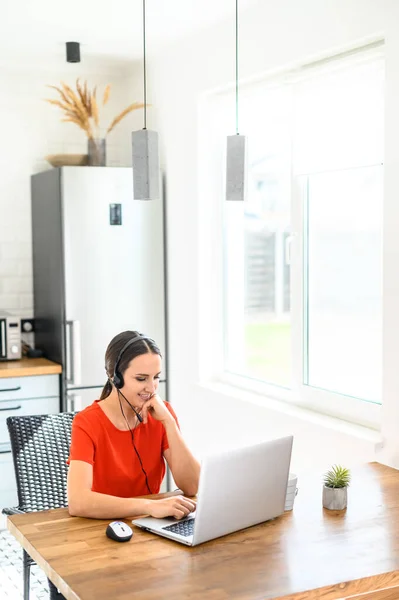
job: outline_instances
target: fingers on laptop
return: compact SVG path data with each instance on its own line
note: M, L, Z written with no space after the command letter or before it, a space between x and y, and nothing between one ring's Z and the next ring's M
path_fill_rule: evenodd
M186 516L195 510L196 504L194 501L183 496L179 495L162 499L150 501L151 507L150 515L157 518L164 518L170 516L180 519Z
M175 499L174 506L174 516L179 519L183 518L195 510L196 506L195 502L183 496L178 496L174 497L174 501Z

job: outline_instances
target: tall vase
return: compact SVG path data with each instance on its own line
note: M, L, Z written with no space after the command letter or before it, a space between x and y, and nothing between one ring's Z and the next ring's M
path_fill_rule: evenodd
M88 162L89 166L106 166L106 138L92 138L88 140Z

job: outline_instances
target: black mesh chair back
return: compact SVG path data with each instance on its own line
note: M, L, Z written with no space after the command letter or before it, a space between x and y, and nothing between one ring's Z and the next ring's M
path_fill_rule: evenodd
M18 507L2 510L6 514L11 514L66 507L67 503L66 485L67 481L67 459L69 455L72 422L76 413L60 413L56 414L10 417L6 421L9 433L18 493ZM30 595L30 568L34 562L27 552L23 549L24 600L28 600ZM65 600L63 596L49 579L50 600Z
M71 428L73 419L76 413L61 413L57 414L9 417L6 420L10 438L17 486L19 510L27 512L58 508L67 506L66 482L67 478L67 462L71 439Z

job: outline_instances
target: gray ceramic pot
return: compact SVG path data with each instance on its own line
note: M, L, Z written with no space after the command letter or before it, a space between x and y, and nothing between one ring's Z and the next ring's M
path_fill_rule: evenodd
M323 507L324 507L330 510L344 510L347 506L347 487L343 488L331 488L324 486L323 489Z

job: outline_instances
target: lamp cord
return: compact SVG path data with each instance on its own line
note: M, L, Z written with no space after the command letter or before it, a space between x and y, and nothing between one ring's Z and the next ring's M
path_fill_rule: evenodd
M146 11L145 0L143 0L143 60L144 82L144 125L143 130L147 129L147 93L146 86L147 88L146 81Z
M236 57L235 55L236 63L236 134L239 135L238 120L238 0L236 0L236 26L235 30L236 46Z

